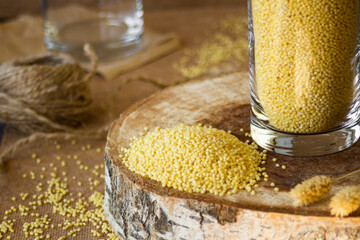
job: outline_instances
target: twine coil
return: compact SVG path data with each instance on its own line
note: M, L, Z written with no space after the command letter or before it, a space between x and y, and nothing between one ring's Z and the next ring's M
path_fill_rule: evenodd
M32 134L27 137L21 139L0 154L0 165L4 163L8 158L13 153L22 146L34 141L39 138L49 139L59 137L63 137L67 139L73 137L81 137L97 139L104 137L107 131L107 126L94 131L87 131L76 129L85 113L90 107L92 101L89 83L96 71L98 62L95 52L89 44L84 45L85 54L90 58L92 65L92 70L88 73L74 60L70 56L59 53L50 53L45 55L17 60L0 65L0 122L4 122L23 132Z
M68 55L52 53L36 57L27 58L5 63L0 66L0 121L8 124L26 133L41 132L68 132L73 130L80 122L82 114L88 110L92 101L89 85L89 81L96 71L97 63L96 55L88 44L85 49L92 62L93 67L91 73L86 73L82 67Z

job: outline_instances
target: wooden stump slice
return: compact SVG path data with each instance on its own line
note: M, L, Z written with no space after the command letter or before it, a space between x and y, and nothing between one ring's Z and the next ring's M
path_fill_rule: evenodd
M137 175L126 168L119 157L121 147L128 147L132 136L139 136L146 126L150 131L156 127L172 127L182 123L192 125L200 123L208 124L220 129L229 130L243 141L247 140L240 128L249 131L249 119L250 111L249 102L248 75L244 73L233 73L191 82L163 90L136 104L125 112L112 126L109 132L105 156L106 177L105 202L105 211L108 219L117 235L124 239L181 239L185 240L222 239L230 240L263 239L275 240L288 239L297 240L314 239L360 239L360 210L343 219L331 216L328 206L331 195L345 186L360 184L360 174L356 174L335 183L330 195L318 203L305 207L294 207L288 193L289 189L304 180L316 175L325 175L335 178L360 168L360 142L340 153L319 157L290 157L269 153L265 166L269 175L269 182L261 181L254 197L244 190L233 195L220 197L209 194L191 194L168 188L163 188L159 182ZM280 192L275 192L272 182L279 188ZM286 170L276 166L277 163L286 166ZM276 162L271 161L275 156L279 160Z

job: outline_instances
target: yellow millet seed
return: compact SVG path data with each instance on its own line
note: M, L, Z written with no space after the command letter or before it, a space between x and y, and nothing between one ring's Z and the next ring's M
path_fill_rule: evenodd
M25 205L19 204L17 208L13 206L4 212L3 221L0 221L0 239L12 239L12 235L3 236L14 232L13 226L16 220L10 220L11 214L18 210L20 216L26 217L23 225L24 239L59 239L74 238L78 236L83 226L92 225L96 232L92 232L94 236L100 239L109 239L116 240L118 239L111 229L106 219L103 208L104 202L104 197L103 193L91 191L92 196L88 197L79 192L70 192L68 188L68 182L64 181L56 177L56 172L51 172L44 182L38 182L34 184L35 190L42 191L37 194L19 193L21 200L26 201L29 195L32 197L30 201L22 202ZM55 223L64 231L63 236L59 238L55 238L50 231L55 228L56 224L51 224L51 220L48 215L41 216L40 213L36 213L35 209L43 210L43 206L51 206L52 214L63 216L56 219L63 219L62 223ZM89 178L89 182L94 186L100 186L103 181L99 181L97 176L95 179ZM77 181L70 180L69 185L76 185ZM104 164L97 165L97 169L104 169ZM28 173L30 177L35 177L35 173L31 171ZM17 201L14 195L10 200ZM66 172L62 172L62 175L67 175ZM40 178L45 178L41 173ZM104 179L104 174L99 177ZM83 168L89 169L88 165ZM41 170L46 171L45 167ZM73 176L74 180L77 178ZM90 190L94 189L92 186Z
M203 40L198 47L191 49L184 49L184 55L174 64L174 68L180 72L184 76L188 78L193 78L210 72L221 71L233 68L232 65L236 65L240 62L244 62L246 59L246 53L248 50L248 44L246 35L242 34L247 30L247 19L244 17L229 16L219 22L211 32L213 32Z
M179 125L171 128L157 130L150 132L144 137L134 138L130 147L125 152L125 156L122 160L128 168L136 173L150 178L157 181L161 182L163 186L172 187L181 191L203 193L208 192L217 195L223 195L232 190L238 190L240 185L247 185L247 189L250 193L252 189L249 184L254 185L261 175L259 171L259 165L261 162L261 154L252 146L240 141L239 139L223 130L207 127Z
M327 0L303 0L299 1L267 0L252 0L253 27L255 40L255 60L258 97L272 125L281 130L296 133L313 133L325 131L335 127L344 119L350 108L354 91L351 61L355 54L357 38L357 29L359 13L358 6L359 1Z

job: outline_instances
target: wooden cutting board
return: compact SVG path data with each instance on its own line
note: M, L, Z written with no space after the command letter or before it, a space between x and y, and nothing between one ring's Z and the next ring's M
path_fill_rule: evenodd
M318 157L290 157L269 153L265 166L269 175L269 182L261 181L254 197L245 191L240 191L236 194L224 197L220 197L209 194L191 194L168 188L163 188L160 183L133 173L124 166L119 158L120 148L129 146L130 137L137 136L147 127L151 130L158 126L163 128L175 126L182 123L192 125L200 123L208 124L220 129L229 130L243 141L247 140L240 128L249 131L249 94L247 73L233 73L200 80L165 89L134 105L124 113L113 123L108 136L105 159L106 167L106 180L105 209L108 219L116 233L123 239L228 239L267 239L271 240L288 239L360 239L360 210L343 219L330 216L328 205L330 197L308 207L294 207L288 193L289 189L304 180L316 175L322 174L335 178L360 168L360 142L340 153ZM335 183L330 195L347 185L360 184L360 173ZM273 182L279 188L279 192L274 192L274 188L269 184ZM276 166L276 163L286 166L286 170ZM276 162L271 161L275 156L279 160Z

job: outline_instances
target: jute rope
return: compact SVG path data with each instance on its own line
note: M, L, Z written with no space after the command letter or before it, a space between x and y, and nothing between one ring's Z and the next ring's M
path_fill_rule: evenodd
M51 53L33 58L26 58L12 62L8 62L0 65L0 122L4 122L23 132L32 134L28 137L21 139L11 147L0 154L0 164L4 163L8 156L14 152L23 145L33 141L39 137L46 138L52 138L62 136L67 138L72 137L100 138L105 136L107 129L102 128L91 133L75 129L81 122L81 118L85 112L89 110L92 100L89 85L90 80L96 72L98 61L95 53L90 45L85 45L84 49L85 53L90 59L92 63L92 68L89 74L75 61L67 55Z
M97 61L96 57L90 47L86 46L86 51L93 63L92 72L86 73L84 69L68 55L60 54L48 54L32 58L26 58L12 62L8 62L0 65L0 121L8 124L26 133L41 132L45 132L72 131L79 123L79 119L89 108L92 101L88 82L96 71Z

